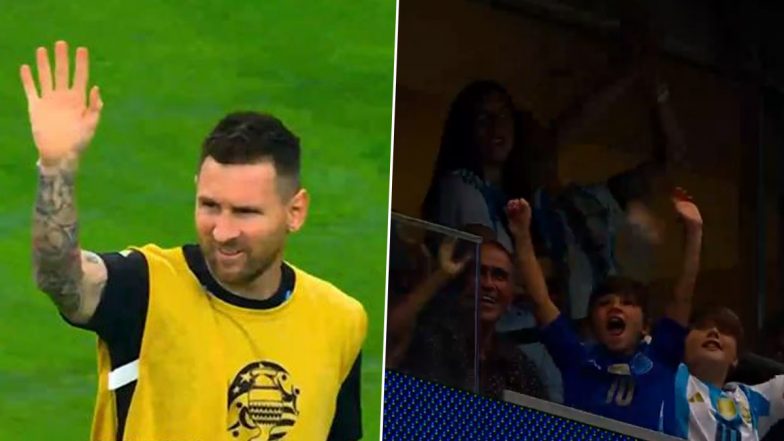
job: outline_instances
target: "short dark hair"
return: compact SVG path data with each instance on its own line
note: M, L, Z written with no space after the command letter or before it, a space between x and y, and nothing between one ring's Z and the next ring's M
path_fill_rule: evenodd
M510 262L514 263L514 257L506 247L498 241L494 239L485 239L481 242L481 246L488 246L502 252L510 261Z
M715 326L722 334L726 334L735 338L739 357L740 355L744 341L744 328L742 322L738 316L732 309L718 305L709 305L694 311L691 318L690 323L692 328L698 328L709 325Z
M230 113L220 121L205 140L203 144L199 164L201 165L208 156L221 164L227 165L250 164L268 161L274 166L277 176L289 178L293 180L297 189L299 188L300 162L300 147L299 138L286 128L279 119L269 114L249 111Z
M479 249L468 247L464 249L464 254L460 258L468 257L471 262L462 273L462 280L469 280L471 275L473 274L474 264L478 264L477 259L481 262L481 257L482 255L481 248L487 246L503 253L511 264L513 272L514 270L514 259L512 254L501 243L494 239L484 239L479 245ZM511 273L509 277L514 277ZM474 253L478 250L478 254Z
M589 302L589 310L592 311L598 299L606 295L615 294L629 299L643 310L644 314L647 310L647 303L649 295L649 290L647 286L642 283L629 278L617 276L608 276L604 281L597 286L591 294Z

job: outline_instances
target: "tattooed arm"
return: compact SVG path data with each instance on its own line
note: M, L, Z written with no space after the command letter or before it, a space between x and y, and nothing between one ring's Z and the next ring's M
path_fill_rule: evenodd
M94 254L82 251L79 245L77 215L75 204L75 177L80 154L91 141L98 123L102 104L97 87L91 89L87 101L88 55L86 48L77 49L73 83L70 87L68 48L65 42L60 41L55 44L55 70L50 69L48 51L44 48L37 49L38 85L33 78L31 68L27 65L22 66L20 73L27 100L33 137L39 154L39 183L33 222L33 256L35 277L39 289L49 294L64 316L75 323L87 323L94 313L107 278L107 270L101 259Z
M35 277L38 288L49 295L63 315L73 322L83 324L89 321L95 311L107 279L107 271L103 262L96 254L81 250L79 245L78 224L75 202L75 166L63 165L55 168L40 167L38 190L33 221L33 258Z

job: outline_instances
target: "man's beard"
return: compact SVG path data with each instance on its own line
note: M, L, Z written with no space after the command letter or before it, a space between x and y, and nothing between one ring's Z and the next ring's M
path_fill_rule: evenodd
M276 252L261 256L252 256L248 251L244 251L246 260L240 270L224 271L218 261L217 254L218 247L208 247L202 246L202 252L204 256L211 273L220 284L232 287L239 287L249 285L270 269L274 261L277 254ZM206 253L204 248L208 248Z

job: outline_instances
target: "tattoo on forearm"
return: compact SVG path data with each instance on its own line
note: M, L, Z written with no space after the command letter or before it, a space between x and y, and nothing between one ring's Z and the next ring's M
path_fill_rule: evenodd
M75 172L64 168L54 173L39 174L38 189L33 221L33 255L36 279L39 289L47 293L65 315L76 313L79 309L81 301L79 291L83 271L81 265L77 216L75 204Z

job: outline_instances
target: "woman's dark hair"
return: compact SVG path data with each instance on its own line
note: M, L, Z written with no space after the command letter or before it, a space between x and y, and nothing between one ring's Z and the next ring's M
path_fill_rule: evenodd
M510 197L528 197L531 190L526 178L531 175L525 169L525 152L527 145L524 126L534 121L529 114L518 111L514 105L512 97L503 86L496 82L488 80L480 80L469 84L461 90L450 106L448 115L443 128L441 142L429 188L421 209L423 218L427 220L433 220L439 203L438 183L441 178L454 170L463 169L470 171L479 177L483 178L481 153L473 141L474 122L477 115L477 107L483 98L492 93L498 93L504 97L513 114L514 122L514 143L508 159L504 165L503 180L503 191Z

